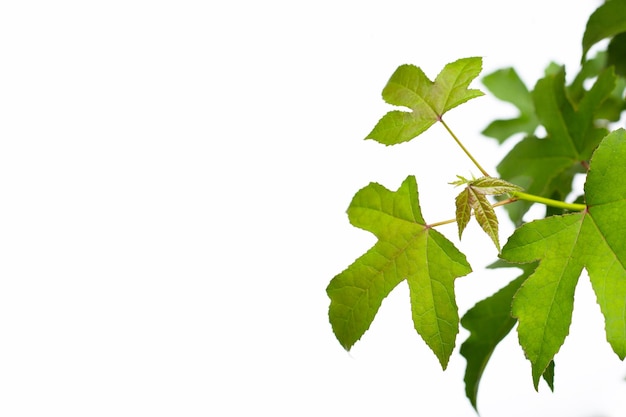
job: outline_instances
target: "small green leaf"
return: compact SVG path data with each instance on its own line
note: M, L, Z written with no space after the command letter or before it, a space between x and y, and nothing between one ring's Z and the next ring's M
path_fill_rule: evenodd
M486 195L498 195L515 192L521 190L521 187L500 179L491 177L483 177L471 180L458 176L459 180L450 184L459 185L467 184L467 187L456 197L456 218L460 238L470 219L472 211L474 212L476 219L481 227L491 238L494 242L498 250L500 250L498 234L498 222L497 217L491 203L487 200Z
M356 193L348 209L348 216L353 225L371 232L377 236L378 242L344 271L333 278L327 288L327 293L330 299L329 318L336 336L344 348L349 350L369 328L384 298L401 282L406 279L409 285L413 322L416 330L439 359L441 366L445 369L455 344L459 320L454 291L454 280L469 273L471 269L463 254L459 252L449 240L425 223L419 206L417 185L414 176L409 176L395 193L373 182Z
M486 195L499 195L512 193L516 191L520 191L523 189L519 186L498 178L490 177L482 177L471 181L471 187L478 193Z
M583 212L551 217L527 223L516 230L504 247L501 254L502 258L510 262L533 262L540 259L539 266L520 288L513 301L513 315L519 319L518 332L520 343L532 365L533 380L536 388L540 377L545 372L567 336L572 315L574 291L582 269L586 268L602 312L605 318L607 340L620 358L626 357L626 255L626 244L623 238L626 233L626 222L622 214L626 211L626 167L623 162L626 158L626 131L620 129L606 136L593 155L585 187L585 197L588 209Z
M420 68L412 65L402 65L394 73L383 90L383 98L387 103L408 108L410 112L396 110L388 112L377 124L366 138L375 140L386 145L391 145L409 141L426 130L441 118L445 112L473 98L483 95L480 90L467 88L473 79L477 77L482 68L482 59L478 57L460 59L445 66L433 83Z
M505 120L494 120L482 133L485 135L496 139L501 143L516 133L533 134L539 123L535 113L533 101L530 92L513 68L505 68L494 72L486 76L482 80L483 83L495 97L503 101L511 103L518 108L520 115L516 118Z
M500 248L498 232L498 219L492 206L484 194L476 192L473 187L468 187L469 193L469 201L477 221L481 227L493 241L499 252Z
M448 183L451 185L459 186L467 184L472 181L458 175L457 176L458 180Z
M469 222L471 215L471 206L469 202L469 187L461 192L456 198L455 202L456 204L456 219L458 228L459 238L460 240L464 230Z
M588 19L582 42L583 51L582 56L582 61L585 62L586 55L591 47L601 40L606 38L611 37L626 31L626 0L612 0L606 2L595 10Z

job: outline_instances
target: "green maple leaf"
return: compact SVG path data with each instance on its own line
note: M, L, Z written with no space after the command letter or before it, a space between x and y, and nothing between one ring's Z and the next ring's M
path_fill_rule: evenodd
M502 250L501 257L510 262L540 262L536 270L524 283L514 297L512 313L519 321L518 331L519 341L532 365L533 380L536 388L540 377L545 371L567 336L572 315L574 291L582 269L586 268L605 320L605 328L608 341L618 356L623 360L626 354L626 243L623 238L626 233L626 222L622 214L626 211L626 137L626 131L620 129L605 137L593 155L585 187L585 196L587 208L584 212L551 217L527 223L516 230Z
M625 67L625 59L626 55L623 51L625 45L626 37L622 35L613 39L607 50L598 52L595 57L584 62L575 78L567 89L568 95L574 103L578 103L587 92L585 89L585 83L599 76L607 66L614 65L616 74L623 76L622 72L626 72ZM626 87L626 80L619 76L616 81L616 85L610 96L606 98L594 112L595 118L610 121L619 121L622 112L626 107L624 100L624 91Z
M511 305L513 297L521 285L536 268L536 263L519 265L523 271L521 275L491 296L479 302L464 315L460 324L470 332L468 339L461 345L460 353L467 359L467 364L464 379L466 387L466 395L476 410L477 406L477 395L481 378L491 356L497 346L512 329L517 321L511 315ZM499 261L488 267L493 268L510 267L515 265ZM544 377L551 388L553 383L553 367L552 372L544 373Z
M356 193L348 209L348 216L353 225L371 232L378 237L378 242L344 271L333 278L327 288L327 293L330 298L329 317L335 335L344 348L349 350L369 328L384 298L401 282L406 279L409 287L413 322L416 330L435 354L445 370L455 344L459 320L454 291L454 280L469 273L471 269L464 256L441 234L427 225L423 219L419 205L417 185L414 176L409 176L395 193L373 182Z
M533 134L540 123L536 116L532 97L528 89L517 73L513 68L505 68L494 72L486 76L482 80L483 83L495 97L503 101L511 103L518 109L520 113L518 117L510 119L493 121L482 133L486 136L497 139L501 143L513 135L522 132L528 134Z
M481 227L493 241L499 252L500 248L498 233L498 220L492 205L488 200L486 195L500 195L510 193L521 190L519 186L510 183L501 179L490 177L482 177L477 179L469 180L459 176L459 180L450 184L459 185L467 184L467 187L456 197L456 218L458 227L459 237L460 238L471 217L471 213L473 212L477 221Z
M537 115L547 132L547 137L542 139L531 136L524 139L512 149L497 167L502 179L522 185L529 193L545 197L566 196L571 190L571 184L575 173L584 171L581 163L588 160L596 146L607 133L607 129L594 126L595 115L603 101L610 96L615 86L616 78L611 67L600 74L592 88L576 103L572 103L566 92L564 69L555 74L550 74L538 81L532 94ZM511 219L516 223L520 223L524 214L532 203L520 202L507 208Z
M603 39L614 36L626 31L626 0L612 0L606 2L595 10L590 16L587 23L582 42L583 50L582 61L586 60L586 55L592 46Z
M482 68L482 59L478 57L460 59L446 65L432 83L420 68L412 65L402 65L394 73L383 90L382 96L387 103L408 108L410 112L395 110L384 115L366 138L375 140L386 145L391 145L409 141L426 130L441 118L445 112L473 98L483 95L481 91L474 89L468 89L469 84L477 77Z

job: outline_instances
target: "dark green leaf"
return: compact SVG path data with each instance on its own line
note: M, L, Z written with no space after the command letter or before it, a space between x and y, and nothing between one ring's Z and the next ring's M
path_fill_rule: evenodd
M606 2L595 10L591 15L588 20L583 37L582 45L583 49L582 54L582 61L584 61L589 50L592 46L601 40L618 34L626 31L626 0L611 0Z
M464 379L466 386L466 394L475 409L477 408L477 397L479 385L482 375L493 352L502 339L508 334L517 321L511 315L511 305L514 294L525 280L534 270L535 264L523 265L524 273L491 296L479 302L466 313L461 321L462 326L471 332L469 338L461 345L460 353L468 360Z

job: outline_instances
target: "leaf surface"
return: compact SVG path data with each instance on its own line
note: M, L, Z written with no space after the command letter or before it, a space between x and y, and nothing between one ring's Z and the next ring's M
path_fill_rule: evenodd
M599 75L593 87L574 105L566 94L564 69L555 74L549 74L538 82L532 94L537 114L539 119L547 131L547 137L542 139L531 136L524 139L511 150L498 166L498 170L502 178L513 183L523 184L528 193L545 197L551 197L556 194L566 196L571 189L571 184L575 173L583 171L582 161L587 161L600 141L607 133L606 129L594 126L594 116L603 101L610 96L615 86L615 78L612 69L607 69ZM509 215L514 222L519 224L532 203L520 202L509 210Z
M607 49L608 56L607 65L613 65L617 74L623 77L626 75L626 31L616 35L611 41Z
M444 370L455 345L459 320L454 291L454 280L469 273L471 269L464 256L441 234L426 225L419 206L417 185L414 176L409 176L395 193L376 183L371 183L356 193L348 209L348 216L353 225L373 233L379 239L375 245L346 269L332 279L326 291L330 298L329 317L335 335L344 348L349 350L369 328L385 297L401 282L406 279L409 287L413 322L416 330L438 358Z
M612 0L606 2L595 10L590 16L587 23L582 42L583 52L582 60L586 60L586 55L591 47L603 39L614 36L626 31L626 0Z
M514 297L512 314L519 320L518 337L527 357L531 361L533 380L536 388L540 377L546 370L563 343L568 333L573 309L574 290L583 267L587 270L599 305L604 316L607 339L615 352L622 360L626 355L626 243L623 238L626 232L626 222L622 214L626 211L626 169L626 132L621 129L606 136L593 155L585 187L587 210L583 212L551 217L525 224L516 230L502 250L501 257L510 262L540 262L536 270L523 284Z
M466 387L466 395L476 410L477 406L477 397L479 385L482 375L493 352L502 339L508 334L517 321L511 315L511 303L514 295L523 282L532 271L532 267L526 272L491 296L479 302L464 315L461 321L462 326L471 332L469 338L461 345L460 353L468 360L464 379Z
M522 269L522 274L491 296L479 302L466 313L461 321L462 326L470 331L470 337L461 345L460 353L467 359L467 364L464 379L466 386L466 396L477 410L477 397L480 381L490 358L498 344L507 336L517 322L511 315L511 306L513 298L520 286L535 270L537 263L516 265L499 260L487 268L506 268L516 266ZM553 391L554 367L554 362L551 362L543 377Z
M499 252L500 248L498 230L498 220L494 210L486 195L500 195L520 190L520 187L498 178L488 177L482 177L477 179L469 180L459 176L459 180L450 184L458 185L468 185L457 197L455 201L456 205L456 219L460 238L471 217L471 213L473 212L477 221L483 230L492 240Z
M445 112L473 98L483 95L480 90L468 88L471 81L477 77L482 68L482 59L478 57L460 59L446 65L433 82L425 75L421 68L408 64L400 66L394 73L383 90L382 96L385 101L390 104L411 109L408 111L392 110L382 117L372 131L367 135L366 139L373 139L386 145L392 145L408 141L422 133L439 120Z
M521 132L528 135L533 134L539 124L539 122L535 114L534 104L530 92L517 73L513 68L505 68L494 72L486 76L482 80L483 83L495 97L501 100L513 104L519 111L519 116L517 118L496 120L491 123L482 133L487 136L497 139L501 143L513 135Z

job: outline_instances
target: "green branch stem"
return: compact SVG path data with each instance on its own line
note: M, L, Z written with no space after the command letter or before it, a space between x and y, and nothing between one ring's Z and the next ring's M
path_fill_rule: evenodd
M585 209L587 205L574 203L569 203L557 200L542 197L518 191L511 193L514 200L523 200L527 201L540 203L546 205L554 207L568 210L573 211L581 211Z
M482 166L478 162L469 151L461 142L458 138L452 131L449 127L443 120L440 116L439 121L444 127L456 142L459 146L481 172L485 177L491 177Z
M550 206L564 209L572 211L581 211L586 209L586 205L582 204L570 203L537 196L522 192L513 192L511 198L494 203L492 207L497 207L512 203L521 200L529 201L539 203ZM436 227L454 223L458 220L455 218L429 224L428 227Z

